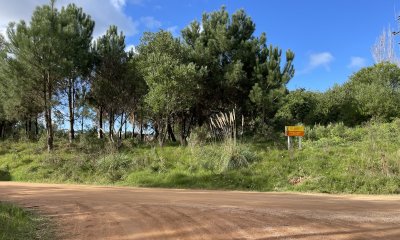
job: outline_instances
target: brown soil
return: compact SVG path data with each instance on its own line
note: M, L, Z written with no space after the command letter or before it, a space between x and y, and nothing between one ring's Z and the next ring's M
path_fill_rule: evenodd
M36 209L41 213L51 217L58 225L59 235L65 239L175 239L302 239L400 239L400 196L327 195L323 194L273 193L223 191L181 190L89 186L0 182L0 200L14 202L24 207Z

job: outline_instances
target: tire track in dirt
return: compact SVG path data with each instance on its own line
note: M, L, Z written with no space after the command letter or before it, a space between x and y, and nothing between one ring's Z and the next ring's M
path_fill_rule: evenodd
M400 196L374 196L272 193L182 190L87 186L83 185L61 185L0 182L0 201L11 201L38 211L58 222L59 236L65 239L81 239L90 240L105 239L114 240L127 239L131 240L208 239L337 239L389 239L400 240Z

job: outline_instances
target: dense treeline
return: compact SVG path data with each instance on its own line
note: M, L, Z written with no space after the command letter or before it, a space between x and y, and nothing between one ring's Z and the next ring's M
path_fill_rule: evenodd
M397 65L387 62L382 62L373 66L364 68L353 74L345 84L341 85L337 85L323 93L306 91L303 89L293 91L284 97L283 104L275 116L276 120L282 123L294 123L301 122L307 125L322 124L327 124L337 122L342 122L348 126L353 126L361 124L372 119L387 122L399 117L400 91L400 69Z
M364 69L354 74L346 84L332 88L325 93L310 92L301 89L289 93L286 86L295 73L293 64L294 53L288 49L283 55L280 48L267 45L266 33L255 36L255 24L242 9L230 16L223 6L219 11L203 14L201 23L195 20L181 31L181 38L176 38L171 33L161 30L154 33L144 33L135 51L126 52L125 35L115 26L110 26L106 33L97 39L92 38L95 22L80 8L72 4L57 10L52 0L48 5L37 7L29 23L23 21L9 24L6 38L0 35L0 137L5 138L22 129L29 138L37 138L41 130L45 131L49 152L53 147L55 125L64 125L63 120L68 123L69 141L74 142L76 127L82 132L86 129L85 124L92 121L99 138L107 138L114 142L118 142L129 133L143 141L146 133L152 133L161 145L168 139L175 141L178 135L179 141L184 145L194 127L205 125L212 114L233 110L245 119L246 128L249 133L259 133L291 123L324 124L332 122L342 122L350 126L359 124L372 118L377 118L389 121L399 115L399 95L398 87L400 72L396 65L383 63Z

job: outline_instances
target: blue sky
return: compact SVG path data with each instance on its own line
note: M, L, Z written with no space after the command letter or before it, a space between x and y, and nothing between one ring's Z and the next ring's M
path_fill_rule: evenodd
M147 2L143 1L141 5L128 5L124 11L131 16L153 16L163 29L174 28L177 33L194 19L201 20L201 13L218 10L223 4L231 14L242 7L251 16L256 25L256 35L266 31L268 42L281 47L285 50L290 48L296 53L295 64L296 74L289 84L289 89L302 88L323 91L337 83L344 83L352 73L361 67L374 64L371 54L371 48L384 27L392 26L397 27L395 20L395 13L400 11L400 1L344 0L327 1L315 0L307 0L297 1L293 0L265 1L260 0L246 1L195 0L191 1L161 1L153 0ZM129 38L130 43L136 44L139 42L140 34ZM139 27L140 32L150 30L144 24Z
M180 35L180 30L189 24L194 19L201 20L202 13L218 10L224 4L230 13L243 8L256 24L256 35L266 31L268 44L279 45L283 50L290 49L296 53L295 63L296 74L289 84L289 89L302 88L313 90L324 91L336 83L340 84L346 81L350 75L361 67L374 64L370 49L384 28L390 26L398 28L395 20L396 12L400 13L400 0L332 0L328 1L316 0L247 0L225 1L219 0L189 0L185 1L169 0L57 0L59 6L74 2L92 16L96 22L95 36L101 35L110 24L115 24L127 34L127 45L137 45L143 32L164 29L172 31L176 36ZM8 22L23 19L27 20L36 5L49 2L45 0L22 0L16 1L0 0L0 32L4 32L4 28Z

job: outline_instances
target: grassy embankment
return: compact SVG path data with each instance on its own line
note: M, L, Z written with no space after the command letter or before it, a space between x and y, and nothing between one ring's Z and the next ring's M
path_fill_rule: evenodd
M133 141L125 141L122 148L117 150L108 143L101 142L93 138L83 137L72 146L61 140L57 141L55 153L47 154L43 142L14 142L10 141L0 142L0 179L18 181L65 183L109 184L152 187L227 189L266 191L305 191L310 192L388 194L400 193L400 119L391 123L369 123L362 127L348 128L340 124L307 128L302 151L296 150L290 159L285 143L285 137L281 136L274 142L245 141L235 145L230 142L224 143L202 143L201 138L193 137L188 147L175 146L155 147L148 145L139 145Z
M7 203L0 202L0 239L4 240L39 239L44 240L49 239L53 239L54 236L49 226L49 222L45 219L33 213L26 210L20 208L14 205Z

